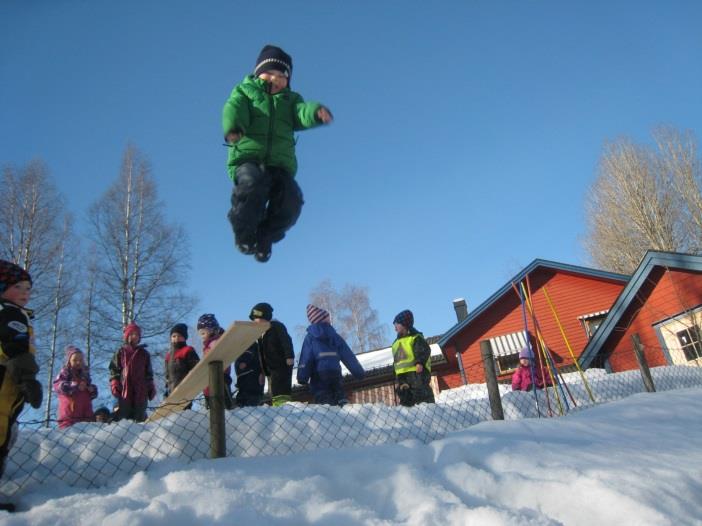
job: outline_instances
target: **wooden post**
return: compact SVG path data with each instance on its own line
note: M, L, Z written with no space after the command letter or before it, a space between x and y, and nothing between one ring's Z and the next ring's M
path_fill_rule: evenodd
M493 354L490 341L484 340L480 342L480 348L484 367L489 398L493 420L504 420L504 415L497 379Z
M224 384L223 361L214 361L209 364L209 400L210 422L210 454L211 458L220 458L226 456L225 412L224 399Z
M638 334L633 334L632 339L634 346L634 351L641 373L643 382L647 392L655 392L656 390L646 359L640 339Z

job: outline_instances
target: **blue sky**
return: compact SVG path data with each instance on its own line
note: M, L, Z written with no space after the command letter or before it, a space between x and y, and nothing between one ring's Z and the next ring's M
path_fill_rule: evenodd
M197 293L201 300L188 325L202 312L214 312L223 323L246 317L252 304L267 300L290 329L304 323L309 291L327 277L338 287L351 283L369 287L371 302L389 328L394 315L405 307L414 310L417 328L430 335L443 333L455 323L451 299L464 296L474 308L535 257L588 265L581 241L585 231L583 203L605 141L626 135L645 142L653 126L664 123L702 135L702 37L699 30L702 8L699 2L464 2L364 1L252 2L5 0L0 6L0 164L22 165L39 156L47 163L58 187L79 219L116 178L126 144L132 141L151 161L167 219L185 224L192 253L192 274L184 287ZM221 108L233 86L251 71L260 48L268 42L282 46L294 59L291 86L308 100L320 100L334 111L335 124L299 134L297 179L307 200L300 220L264 266L236 252L226 215L232 185L226 174L220 124Z

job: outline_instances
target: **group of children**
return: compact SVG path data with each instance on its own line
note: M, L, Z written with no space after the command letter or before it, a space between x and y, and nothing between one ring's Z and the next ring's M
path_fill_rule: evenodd
M58 397L58 422L61 429L83 421L110 421L114 419L128 419L140 422L146 420L147 403L155 398L156 391L150 353L141 342L141 330L136 323L130 323L123 330L123 343L114 355L109 365L111 393L118 402L113 414L103 407L93 413L92 403L99 391L92 382L83 352L71 344L65 349L65 364L54 381L53 387ZM236 380L236 397L231 396L232 375L230 366L225 369L225 407L231 409L235 407L256 406L262 404L265 384L268 377L272 406L278 406L291 401L294 354L292 340L284 324L273 318L273 307L267 303L258 303L250 311L249 318L255 322L264 320L270 323L270 328L233 363ZM302 348L297 377L299 384L309 385L316 403L343 406L347 401L341 386L342 379L341 362L358 378L363 378L364 371L358 360L341 336L334 329L328 312L313 305L307 305L307 316L310 323ZM200 360L194 348L187 343L188 331L187 325L178 322L170 331L170 345L164 359L165 386L164 399L173 392ZM224 332L213 313L201 315L197 322L197 331L203 343L203 356L207 355ZM206 406L209 406L209 387L203 391Z

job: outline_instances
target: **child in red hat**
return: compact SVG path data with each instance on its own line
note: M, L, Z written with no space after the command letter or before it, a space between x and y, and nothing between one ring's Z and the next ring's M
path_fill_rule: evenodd
M129 419L139 422L146 420L146 410L148 401L153 400L156 393L150 354L147 350L145 344L140 344L141 336L141 329L136 323L132 322L125 327L123 333L124 344L114 355L109 365L111 390L118 402L118 419Z

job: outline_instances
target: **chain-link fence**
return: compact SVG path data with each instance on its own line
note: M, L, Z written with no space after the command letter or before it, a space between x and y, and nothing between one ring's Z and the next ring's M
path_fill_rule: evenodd
M210 453L210 417L201 399L195 399L192 410L176 413L152 423L136 424L130 421L121 421L109 424L80 423L64 429L46 428L44 422L23 422L18 439L9 456L0 491L7 495L42 484L53 484L84 488L95 488L123 481L130 475L170 460L191 461L208 458ZM247 457L285 455L325 448L363 447L414 439L427 443L491 418L491 408L485 383L475 383L438 393L436 404L424 404L410 408L380 404L347 405L343 408L313 405L295 402L279 407L262 406L242 408L226 412L226 456ZM559 373L553 387L532 391L514 391L508 383L498 384L505 419L558 416L590 406L619 399L645 390L640 371L636 369L611 374L602 369ZM702 366L692 364L656 367L651 370L656 389L660 391L702 385ZM482 363L475 363L464 367L468 378L484 377ZM663 352L659 349L646 349L646 353Z

